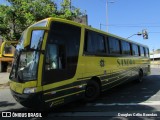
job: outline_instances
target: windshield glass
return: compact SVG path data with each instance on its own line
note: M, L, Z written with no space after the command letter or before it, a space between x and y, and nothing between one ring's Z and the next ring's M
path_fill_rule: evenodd
M12 80L16 80L15 79L17 76L17 71L16 73L18 66L18 64L17 64L19 60L20 51L23 49L24 49L23 42L24 44L24 35L26 31L24 31L21 36L19 42L19 44L17 44L16 49L14 55L14 60L12 64L12 69L9 77L11 81Z
M12 67L12 71L10 75L10 77L11 79L16 78L19 80L24 82L30 80L35 80L37 77L38 59L39 61L39 52L34 51L24 52L23 51L19 53L20 54L16 56L20 56L16 59L16 57ZM18 62L19 64L16 63Z
M19 64L18 69L18 75L20 78L20 79L24 81L29 80L33 80L37 78L37 71L39 56L39 52L31 51L33 52L22 52L20 56Z
M44 30L36 30L32 31L31 43L30 47L31 49L35 49L39 50L41 46L44 33Z
M12 67L12 69L10 75L10 79L16 81L23 82L31 80L36 80L37 78L38 64L39 58L39 54L41 47L42 42L44 34L44 30L33 30L32 32L30 46L29 50L28 48L26 49L23 44L25 39L24 34L25 33L23 33L19 43L16 48L14 61Z

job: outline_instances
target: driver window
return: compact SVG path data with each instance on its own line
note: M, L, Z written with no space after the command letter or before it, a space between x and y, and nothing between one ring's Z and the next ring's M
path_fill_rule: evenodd
M48 44L47 47L46 62L46 70L59 69L63 69L65 67L64 54L62 54L62 47L55 44Z

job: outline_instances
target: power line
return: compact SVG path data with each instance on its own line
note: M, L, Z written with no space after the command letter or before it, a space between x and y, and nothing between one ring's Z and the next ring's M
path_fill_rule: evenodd
M149 33L153 34L151 33L155 34L159 34L160 32L147 32Z
M160 26L158 25L127 25L113 24L105 25L107 24L100 24L103 26L116 27L141 27L145 28L148 27L146 28L150 27L154 27L159 28Z

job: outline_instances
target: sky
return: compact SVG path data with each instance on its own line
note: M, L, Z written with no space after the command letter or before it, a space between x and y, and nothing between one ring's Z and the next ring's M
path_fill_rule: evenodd
M95 28L100 29L100 24L104 24L102 25L101 26L101 30L106 31L108 28L108 32L119 36L124 38L128 38L130 36L139 32L142 32L143 29L146 29L149 35L147 40L142 38L144 37L135 35L129 39L131 40L149 46L151 52L152 51L158 49L160 49L160 17L159 10L160 0L75 0L70 0L72 1L72 5L76 7L81 9L82 12L86 11L86 12L88 16L88 24ZM5 0L0 0L0 4L6 4ZM108 1L108 6L107 8L106 4L107 1ZM62 0L54 0L58 2ZM108 25L106 26L107 22L108 20ZM108 12L108 16L107 18L107 14Z
M143 39L142 35L141 37L136 35L130 38L133 41L135 41L146 45L149 46L151 52L152 51L158 49L160 49L160 17L159 10L160 0L76 0L72 0L73 5L80 8L87 11L89 24L90 25L95 28L100 29L100 23L103 24L101 27L103 31L106 31L108 26L108 28L108 32L120 36L124 38L128 38L130 36L139 32L142 32L143 28L147 30L149 34L149 39ZM108 6L106 9L106 2L108 1ZM108 9L108 18L106 14L106 12ZM107 27L106 24L107 24L106 20L108 20L108 25Z

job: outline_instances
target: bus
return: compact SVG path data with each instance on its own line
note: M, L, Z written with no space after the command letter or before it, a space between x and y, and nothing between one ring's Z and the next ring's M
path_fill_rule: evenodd
M14 55L14 53L15 47L14 47L17 43L17 41L11 41L3 40L5 41L0 40L0 72L10 72L11 68Z
M15 51L15 56L10 75L10 86L11 92L14 98L21 104L26 107L31 108L53 108L73 101L79 99L83 99L86 101L92 101L96 99L100 94L102 92L108 89L116 86L126 81L135 79L138 82L142 82L144 76L148 75L150 73L150 69L149 48L146 46L120 37L109 33L104 32L82 24L67 20L58 18L48 18L34 24L29 27L23 32Z

